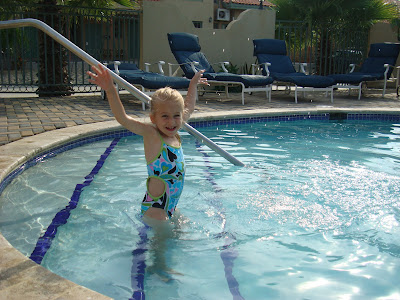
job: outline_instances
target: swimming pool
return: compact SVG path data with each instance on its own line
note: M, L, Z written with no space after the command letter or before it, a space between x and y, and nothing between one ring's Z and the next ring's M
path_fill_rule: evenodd
M2 204L12 200L21 210L15 215L3 204L1 214L3 235L28 257L56 214L68 204L76 191L81 191L78 207L72 210L66 224L58 227L50 248L43 257L42 265L67 278L117 299L129 299L142 281L147 298L154 299L167 295L172 299L229 299L234 295L245 299L288 298L332 298L398 297L400 293L398 285L400 248L399 243L400 206L396 198L399 193L399 119L389 122L329 121L330 116L325 114L312 121L308 116L290 116L300 122L285 122L289 117L273 120L258 119L256 124L241 120L220 122L202 131L244 162L245 168L233 167L182 132L187 165L186 184L179 207L185 219L173 229L174 235L168 242L168 265L184 275L173 276L176 280L166 283L157 276L141 271L141 263L151 266L153 262L151 250L152 232L144 230L137 213L144 191L145 168L141 141L134 137L120 137L116 145L110 146L113 139L103 140L64 152L51 159L47 159L19 175L2 193ZM100 156L106 157L95 175L81 179L92 172ZM46 210L37 211L46 194L53 202L45 204ZM15 191L26 193L19 202L15 203ZM76 184L81 184L93 177L89 185L77 190ZM14 243L8 235L20 229ZM35 188L29 183L35 181Z

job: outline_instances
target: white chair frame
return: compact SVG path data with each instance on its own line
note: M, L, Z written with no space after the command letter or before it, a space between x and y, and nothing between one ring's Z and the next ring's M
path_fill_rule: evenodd
M362 84L366 82L367 81L363 81L356 85L341 83L336 84L332 87L337 88L343 88L348 89L348 91L350 95L351 89L358 89L358 100L362 99L361 98L362 90ZM391 66L388 64L384 64L385 71L384 72L384 78L383 80L371 81L374 82L378 82L383 81L383 85L382 98L384 98L386 91L387 82L388 80L387 75ZM399 66L398 68L397 66L396 91L398 91L399 83ZM354 64L350 64L349 67L351 68L349 74L350 74L355 71L354 70L356 65Z

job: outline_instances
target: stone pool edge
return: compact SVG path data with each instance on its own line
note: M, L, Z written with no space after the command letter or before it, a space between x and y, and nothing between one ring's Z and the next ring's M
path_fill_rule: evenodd
M38 299L113 299L99 293L79 285L51 272L40 265L36 264L13 247L0 233L0 288L2 295L7 299L19 299L23 298ZM47 132L29 137L4 145L0 147L0 183L4 180L11 172L24 163L42 153L71 141L99 134L123 129L116 121L108 121L65 128ZM371 108L367 109L323 107L317 107L310 109L268 109L248 110L244 109L238 111L205 113L195 112L190 121L206 121L210 120L244 118L266 116L284 116L298 114L350 113L365 114L400 114L400 109Z

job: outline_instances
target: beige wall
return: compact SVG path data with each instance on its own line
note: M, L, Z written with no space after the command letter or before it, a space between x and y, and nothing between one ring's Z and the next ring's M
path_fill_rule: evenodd
M177 63L171 52L168 44L167 33L172 32L186 32L198 35L202 49L210 62L228 61L241 68L246 62L250 66L254 61L252 40L256 38L274 38L275 18L275 11L253 9L244 11L237 20L231 22L226 29L212 29L213 22L209 23L209 18L213 16L213 0L193 1L188 0L184 1L180 0L163 0L155 2L147 1L143 1L142 30L143 34L141 43L142 47L141 63L146 62L152 63L162 60L166 62ZM192 21L203 21L203 28L199 29L194 27ZM167 72L166 65L163 70ZM157 71L154 67L153 71Z
M399 42L397 38L397 27L394 27L388 23L386 23L381 22L373 25L370 32L370 43L394 42Z

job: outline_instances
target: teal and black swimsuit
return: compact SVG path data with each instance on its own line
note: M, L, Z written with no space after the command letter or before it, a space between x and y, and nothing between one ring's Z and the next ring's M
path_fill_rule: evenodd
M147 164L148 175L147 184L147 191L141 205L141 211L142 215L151 207L160 208L165 210L169 218L171 218L174 212L183 189L184 182L185 168L184 157L182 147L174 147L165 143L160 135L161 142L161 146L159 154L153 161ZM164 193L158 197L153 197L148 190L148 182L152 176L161 180L165 183Z

